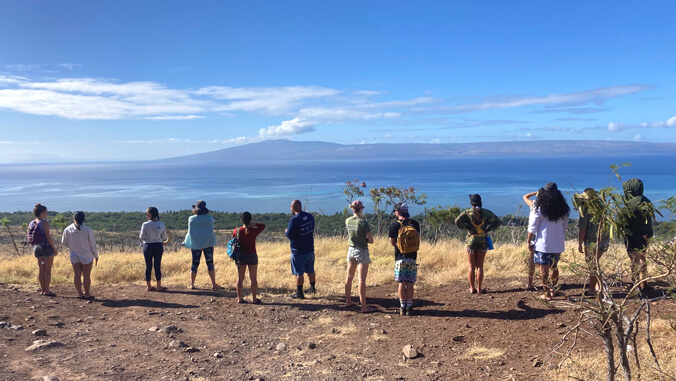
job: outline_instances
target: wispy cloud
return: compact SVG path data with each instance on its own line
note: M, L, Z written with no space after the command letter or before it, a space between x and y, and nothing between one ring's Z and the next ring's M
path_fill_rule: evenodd
M263 139L274 139L287 138L293 135L303 134L314 131L315 123L309 121L301 118L295 118L291 120L284 121L278 126L272 126L259 130L259 136Z
M60 63L62 64L57 64L58 67L64 68L70 70L72 70L76 68L79 68L83 65L80 64L74 63Z
M554 120L561 121L595 121L598 119L594 118L583 118L569 117L565 117L563 118L557 118Z
M529 112L530 114L553 113L583 114L588 114L604 112L610 111L613 109L606 107L574 107L570 108L558 108L537 110Z
M142 119L155 120L187 120L200 119L205 118L204 116L196 115L176 115L172 116L161 116L145 117Z
M630 124L626 124L615 122L611 122L606 125L606 129L611 132L617 132L632 129L644 129L657 128L676 127L676 116L670 118L665 121L661 121L649 123L645 122L637 125Z
M286 113L295 108L303 100L329 97L341 93L338 90L316 86L302 86L267 88L235 88L227 87L214 86L202 88L191 93L202 96L208 96L214 99L232 101L215 108L219 111L232 111L265 112L276 115Z

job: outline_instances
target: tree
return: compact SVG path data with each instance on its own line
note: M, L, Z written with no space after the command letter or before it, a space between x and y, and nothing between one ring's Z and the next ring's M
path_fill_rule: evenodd
M415 187L402 187L398 188L394 186L387 186L389 187L371 188L369 191L370 196L374 206L374 215L376 219L377 233L381 234L387 221L391 218L391 214L386 212L389 209L398 203L422 205L426 204L427 195L423 193L417 196Z
M21 254L16 243L15 238L10 228L10 222L6 217L1 219L0 220L0 225L6 229L9 234L15 250L17 256Z

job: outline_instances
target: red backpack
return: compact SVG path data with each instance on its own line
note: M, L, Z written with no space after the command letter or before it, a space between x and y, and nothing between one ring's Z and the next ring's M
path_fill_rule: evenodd
M27 243L33 245L40 245L44 243L46 237L44 230L40 224L34 220L29 224L26 240Z

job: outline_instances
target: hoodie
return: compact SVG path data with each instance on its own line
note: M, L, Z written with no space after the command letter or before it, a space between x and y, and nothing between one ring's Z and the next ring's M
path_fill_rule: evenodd
M643 195L644 186L641 180L636 178L633 178L623 183L623 188L626 200L626 205L630 212L630 216L626 226L625 227L625 232L629 235L637 235L641 236L646 235L649 237L653 237L652 220L652 215L641 210L642 205L652 203L649 199Z

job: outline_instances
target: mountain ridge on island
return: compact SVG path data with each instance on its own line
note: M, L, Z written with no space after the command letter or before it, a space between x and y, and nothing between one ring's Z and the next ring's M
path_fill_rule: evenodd
M165 159L161 161L227 161L250 160L338 160L393 159L409 152L412 158L419 159L475 157L521 157L554 156L596 156L626 154L631 155L656 155L676 153L676 143L664 143L621 141L581 140L550 140L466 143L401 143L345 144L317 141L268 140L260 142L252 143L213 151Z

